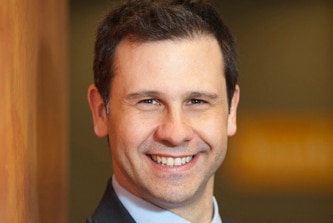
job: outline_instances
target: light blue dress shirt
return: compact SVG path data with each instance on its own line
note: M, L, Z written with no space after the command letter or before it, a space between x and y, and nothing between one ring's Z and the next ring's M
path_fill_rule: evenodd
M187 220L177 215L170 211L163 209L152 204L134 195L128 191L119 184L114 176L113 176L112 180L112 184L116 194L121 202L133 218L137 223L156 223L158 218L158 223L192 223ZM213 199L214 214L211 223L223 223L219 214L218 205L214 196Z

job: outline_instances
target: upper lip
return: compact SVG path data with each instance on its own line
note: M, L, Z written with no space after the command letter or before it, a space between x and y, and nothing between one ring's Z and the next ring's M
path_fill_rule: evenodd
M155 156L169 158L169 157L172 158L182 158L187 157L194 156L198 153L188 154L171 154L155 153L150 153L146 155L151 156Z

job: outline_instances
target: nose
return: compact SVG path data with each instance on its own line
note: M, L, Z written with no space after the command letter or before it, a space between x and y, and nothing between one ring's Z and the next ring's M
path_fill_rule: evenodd
M176 111L178 112L172 111L166 111L162 118L161 122L157 128L155 134L155 136L156 140L163 144L167 146L174 147L182 144L182 143L190 141L193 138L194 132L189 120L186 116L183 111Z

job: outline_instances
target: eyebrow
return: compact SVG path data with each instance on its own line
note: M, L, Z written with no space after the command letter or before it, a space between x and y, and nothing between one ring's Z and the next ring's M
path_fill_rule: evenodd
M204 98L214 100L218 98L219 97L218 94L209 92L196 91L194 92L190 92L187 96L186 98Z
M147 97L158 97L162 94L157 91L150 91L142 90L144 91L135 92L131 93L126 96L126 99L135 99Z
M151 97L158 98L162 96L161 92L156 91L144 90L143 91L135 92L131 93L126 96L126 99L135 99L147 97ZM193 91L193 92L186 93L184 98L188 99L191 98L204 98L212 100L219 98L219 96L218 94L204 91Z

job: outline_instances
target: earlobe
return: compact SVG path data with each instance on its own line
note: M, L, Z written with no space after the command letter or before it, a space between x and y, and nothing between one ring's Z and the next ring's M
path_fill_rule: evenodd
M227 134L228 136L232 136L236 133L237 129L237 110L239 101L240 93L240 89L238 85L236 85L233 97L231 102L229 115L228 116L228 121Z
M91 110L94 127L94 131L97 137L105 137L108 133L107 121L108 119L106 112L106 108L103 99L95 85L90 85L88 89L88 95L87 93L88 101Z

